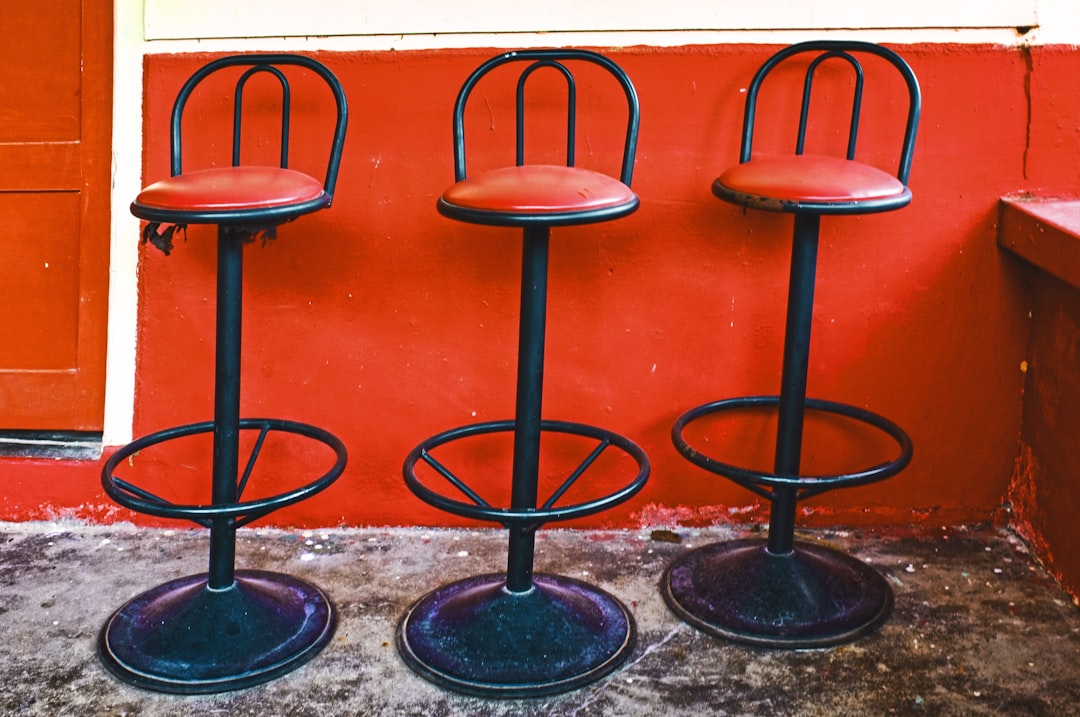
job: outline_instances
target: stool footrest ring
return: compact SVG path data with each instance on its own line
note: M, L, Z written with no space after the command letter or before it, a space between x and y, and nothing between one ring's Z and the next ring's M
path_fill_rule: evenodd
M259 430L260 435L253 449L243 476L239 481L241 490L246 482L267 434L274 431L303 436L324 444L333 450L336 459L332 467L320 477L296 489L263 499L224 504L173 504L114 475L117 467L124 461L146 448L180 438L214 431L214 422L210 421L183 425L149 434L121 447L106 462L102 470L102 484L105 491L115 502L137 512L167 518L188 519L206 527L213 519L232 519L234 527L239 527L282 507L301 501L325 489L341 475L346 465L347 453L343 442L328 431L308 424L281 419L247 418L240 421L240 430Z
M809 398L804 402L807 409L846 417L878 429L892 438L898 444L899 452L895 458L855 472L829 475L785 475L748 469L720 461L702 453L688 443L683 435L685 428L693 421L722 412L748 408L779 406L779 396L748 396L719 400L686 411L672 424L671 437L677 450L692 463L713 473L721 475L768 499L772 496L767 488L794 487L798 489L800 499L834 488L867 484L888 478L898 473L907 466L913 455L912 443L906 432L890 420L864 409L838 402Z
M531 509L500 508L492 506L429 454L433 449L456 440L479 435L514 431L515 425L513 419L466 425L437 434L423 441L410 452L403 465L404 479L410 490L422 500L435 507L460 516L495 522L505 525L537 526L550 521L567 520L597 513L624 502L641 490L648 478L650 470L649 460L643 450L629 439L604 429L584 424L550 420L541 421L541 431L593 438L598 441L597 446L564 482L539 508ZM607 447L613 447L632 457L638 465L638 472L631 481L615 492L592 501L556 507L555 503ZM419 480L416 474L416 463L426 462L472 502L467 502L450 498L432 489Z

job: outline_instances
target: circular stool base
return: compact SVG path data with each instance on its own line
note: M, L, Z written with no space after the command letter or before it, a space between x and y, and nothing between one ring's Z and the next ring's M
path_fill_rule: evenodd
M236 571L234 585L224 590L210 590L206 574L185 577L163 584L132 599L109 618L99 636L99 653L105 666L120 679L142 688L165 692L190 694L213 693L243 688L265 682L298 667L318 653L333 635L337 615L326 595L315 586L286 575L261 571Z
M533 697L570 691L609 674L628 657L634 646L636 631L632 617L620 601L594 586L566 577L543 574L533 575L533 588L524 594L507 591L505 574L475 576L437 589L416 602L400 621L397 639L398 649L407 664L426 678L453 691L487 697Z
M767 552L765 540L747 539L709 545L690 551L673 562L662 578L662 593L668 605L682 620L707 633L749 645L780 648L819 648L848 642L880 626L887 619L893 604L893 594L885 580L876 570L847 554L806 542L796 542L792 553L780 556Z

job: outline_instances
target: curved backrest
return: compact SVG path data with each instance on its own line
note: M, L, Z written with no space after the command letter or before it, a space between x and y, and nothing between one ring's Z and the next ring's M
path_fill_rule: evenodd
M282 96L280 166L287 169L289 140L291 89L287 75L280 68L284 66L300 66L313 72L324 80L333 94L336 106L336 123L323 187L327 195L332 197L337 178L345 136L348 114L346 97L338 78L324 65L306 56L286 54L246 54L226 57L210 62L192 75L178 93L171 115L171 176L182 174L182 115L188 100L197 85L213 73L228 67L249 66L237 79L233 103L232 166L240 166L240 158L243 94L246 84L253 76L263 73L270 74L279 81Z
M640 112L636 90L626 74L615 62L595 52L575 49L539 49L508 52L490 59L477 68L467 79L460 90L454 108L453 121L455 180L460 181L466 178L464 114L470 94L480 79L495 68L509 63L520 62L526 64L518 80L516 94L516 165L521 166L524 162L525 94L527 80L538 70L549 67L563 76L567 86L567 137L566 166L574 166L576 138L577 86L573 73L565 61L584 61L602 67L614 76L623 90L627 101L628 117L620 174L620 180L629 187L631 183L638 131Z
M759 68L748 87L740 155L740 164L751 160L753 136L759 90L764 80L778 65L797 55L806 56L808 63L805 72L795 154L802 154L804 149L813 82L820 67L828 61L845 63L851 70L854 80L854 86L846 155L847 159L854 160L862 105L864 73L858 54L874 55L888 61L900 74L908 90L908 110L896 177L906 186L908 181L921 107L921 92L915 75L904 59L892 50L873 43L854 41L811 41L792 45L776 53Z

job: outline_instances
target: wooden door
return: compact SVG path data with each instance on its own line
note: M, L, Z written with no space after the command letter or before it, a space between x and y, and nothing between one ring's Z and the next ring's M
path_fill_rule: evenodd
M50 0L46 2L7 2L0 17L0 431L17 429L101 432L103 420L109 241L112 63L112 0Z

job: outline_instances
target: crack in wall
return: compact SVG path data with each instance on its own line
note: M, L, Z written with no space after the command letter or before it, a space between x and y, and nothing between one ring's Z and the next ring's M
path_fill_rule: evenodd
M1032 101L1032 92L1033 60L1031 46L1023 42L1018 48L1025 65L1024 76L1024 92L1026 116L1025 121L1025 137L1022 158L1022 175L1025 180L1029 179L1029 157L1031 148L1033 112Z

